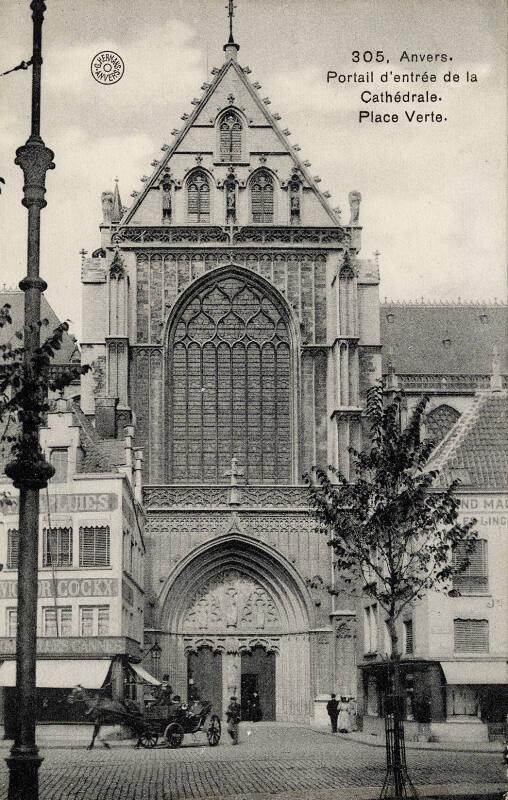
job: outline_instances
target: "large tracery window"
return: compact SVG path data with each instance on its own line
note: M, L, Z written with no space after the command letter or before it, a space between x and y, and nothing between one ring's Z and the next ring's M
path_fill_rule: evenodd
M187 184L188 198L188 221L193 223L206 222L210 222L210 190L208 178L204 172L200 171L195 171L189 179Z
M219 126L220 142L220 160L224 162L232 162L241 160L242 150L242 127L238 116L232 112L228 112L222 119Z
M251 199L252 221L255 223L273 223L274 217L274 193L273 180L270 174L265 171L259 171L253 178L251 184Z
M171 396L169 412L170 438L170 480L175 483L190 482L221 483L230 481L225 474L231 467L231 458L236 457L248 483L288 483L291 479L290 388L291 382L289 330L282 314L262 287L236 275L217 277L188 302L174 322L169 341L170 355L169 385Z

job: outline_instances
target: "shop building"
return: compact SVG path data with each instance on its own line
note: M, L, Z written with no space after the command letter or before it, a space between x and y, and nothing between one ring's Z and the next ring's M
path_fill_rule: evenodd
M40 493L37 635L37 718L46 721L67 721L81 718L82 709L71 708L66 701L70 689L78 684L91 691L104 687L116 698L132 695L136 672L142 657L144 622L144 513L141 506L141 452L133 448L134 429L127 427L121 440L103 439L74 402L61 398L52 403L46 426L41 429L41 446L56 471L47 488ZM15 667L17 606L18 512L17 491L6 480L0 491L5 493L0 516L0 632L0 682L6 731L11 727L15 708Z
M507 623L508 591L508 393L501 389L501 377L493 375L491 389L476 393L467 409L437 447L432 459L432 467L439 468L441 486L459 478L460 518L465 521L475 517L478 538L467 569L452 581L456 596L434 590L405 614L399 622L399 640L402 646L401 677L406 696L406 732L409 737L426 739L485 740L502 736L508 708L508 627ZM375 603L363 602L364 624L361 638L363 653L359 663L363 696L363 726L365 731L381 734L384 729L383 698L388 686L387 666L383 658L389 651L389 639L385 622Z

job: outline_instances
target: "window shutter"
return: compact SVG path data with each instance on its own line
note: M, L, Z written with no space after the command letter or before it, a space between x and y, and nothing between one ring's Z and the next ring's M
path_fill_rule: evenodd
M64 528L59 528L43 529L43 567L53 566L57 567L72 566L72 528L66 527Z
M8 629L7 634L9 638L15 638L17 634L17 609L8 609L8 617L7 621L8 625L7 624Z
M57 637L57 613L55 608L48 608L44 610L44 636L53 637Z
M101 527L84 527L80 528L80 566L89 567L93 567L110 566L110 530L108 525Z
M81 607L80 612L80 636L94 636L94 624L94 611L93 607Z
M8 532L8 546L7 563L7 567L11 569L17 569L18 565L19 537L19 533L17 529L9 529Z
M487 620L459 619L454 619L454 648L455 652L465 652L469 653L489 651L489 629Z
M60 608L60 636L72 636L72 608L70 607Z
M477 540L473 551L468 556L465 544L459 544L453 555L453 564L456 569L467 560L469 563L465 570L454 576L453 583L455 589L471 592L482 592L488 590L488 573L487 540Z
M408 620L404 622L405 634L405 654L412 654L414 649L413 632L413 624L412 620Z
M110 619L109 614L109 606L103 607L98 607L98 628L97 632L99 636L109 634L109 623Z

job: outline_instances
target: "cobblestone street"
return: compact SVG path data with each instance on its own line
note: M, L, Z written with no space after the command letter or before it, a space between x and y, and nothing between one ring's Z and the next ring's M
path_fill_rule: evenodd
M134 750L131 742L114 743L109 751L99 743L94 751L88 752L81 746L56 747L41 750L44 758L40 774L40 799L45 800L175 800L179 798L255 798L276 797L291 800L327 800L333 798L375 798L384 775L384 752L382 748L373 747L318 733L302 727L268 723L251 726L246 722L241 728L241 745L232 747L224 735L218 748L209 748L204 740L186 737L183 748L171 750L164 746L151 750ZM418 786L437 787L437 793L453 794L459 791L468 796L481 796L487 786L500 797L504 771L500 753L473 753L411 750L407 756L411 777ZM0 799L7 798L7 769L4 762L1 768ZM2 748L5 757L9 750Z

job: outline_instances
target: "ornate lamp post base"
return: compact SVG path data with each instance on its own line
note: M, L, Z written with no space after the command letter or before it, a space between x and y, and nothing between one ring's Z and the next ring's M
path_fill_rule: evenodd
M39 768L44 758L39 756L37 746L30 751L20 747L14 755L15 747L13 747L11 757L6 759L10 773L10 782L9 787L8 800L37 800L39 795L38 788L38 778Z

